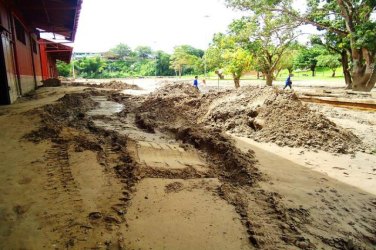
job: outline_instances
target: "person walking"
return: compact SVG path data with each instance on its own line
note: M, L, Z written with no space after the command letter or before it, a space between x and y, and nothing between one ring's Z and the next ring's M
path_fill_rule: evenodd
M195 79L193 84L196 89L199 90L198 85L198 76L195 76Z
M291 79L292 75L290 73L288 77L286 80L285 85L283 89L287 88L285 87L290 87L291 90L292 88L292 83Z

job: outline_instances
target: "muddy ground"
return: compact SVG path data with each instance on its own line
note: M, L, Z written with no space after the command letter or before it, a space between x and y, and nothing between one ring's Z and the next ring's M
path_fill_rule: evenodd
M238 91L213 92L203 95L187 85L166 86L148 95L138 96L123 94L118 91L79 87L41 88L35 95L9 107L0 107L0 153L2 160L0 167L0 249L258 249L376 249L376 200L374 169L367 175L344 181L337 177L337 173L324 173L300 164L294 155L279 150L293 150L305 156L304 160L315 162L310 154L327 154L333 157L356 159L361 170L350 172L351 177L364 170L362 157L368 157L372 163L374 141L357 130L344 127L333 110L325 110L324 106L307 106L302 104L294 93L255 88ZM358 185L357 180L362 179L371 183L366 186ZM299 128L282 134L287 125ZM364 130L374 129L372 123L365 122ZM352 120L359 114L351 114L340 117ZM300 110L295 120L291 109ZM321 163L323 170L331 164ZM277 120L278 115L290 118Z

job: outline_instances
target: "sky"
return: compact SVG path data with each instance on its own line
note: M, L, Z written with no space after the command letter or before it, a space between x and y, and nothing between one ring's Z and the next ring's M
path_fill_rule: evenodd
M114 47L120 43L124 43L134 49L138 46L149 46L154 50L162 50L171 54L175 46L186 44L203 50L207 49L215 33L220 32L226 32L228 25L234 20L248 14L247 13L227 8L223 0L84 0L81 11L79 21L74 47L74 52L104 52ZM305 33L315 33L315 29L311 26L306 26L301 29ZM297 7L305 8L301 0L297 0ZM298 38L303 43L308 40L307 36Z
M239 18L244 14L226 7L223 0L84 0L80 16L74 47L74 51L79 52L102 52L107 51L120 43L128 44L132 49L138 46L149 46L154 50L162 50L171 53L174 46L188 44L194 47L202 49L206 49L212 39L214 33L226 31L228 26L233 19Z

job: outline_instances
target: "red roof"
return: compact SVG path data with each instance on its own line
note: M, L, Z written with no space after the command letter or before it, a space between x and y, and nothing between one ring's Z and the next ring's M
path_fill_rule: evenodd
M38 28L48 32L59 34L65 36L67 40L74 41L78 23L82 2L84 0L9 0L10 4L22 14L23 19L34 29Z
M45 51L50 57L56 60L59 60L69 63L72 55L73 48L60 43L56 43L45 39L41 39L40 38L39 43L44 45Z

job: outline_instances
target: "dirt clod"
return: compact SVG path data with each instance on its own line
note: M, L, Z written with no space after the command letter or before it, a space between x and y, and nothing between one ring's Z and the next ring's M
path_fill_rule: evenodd
M171 183L165 186L165 191L166 193L177 192L181 191L184 185L180 182L174 182L172 183Z
M64 82L64 85L67 86L71 86L90 87L101 88L105 89L118 90L124 90L128 89L137 90L141 90L141 88L136 85L132 84L130 84L120 81L113 80L109 82L96 83L92 82L80 82L76 81L70 82L71 81Z
M88 217L92 220L102 219L101 218L103 217L102 213L98 212L91 212Z

